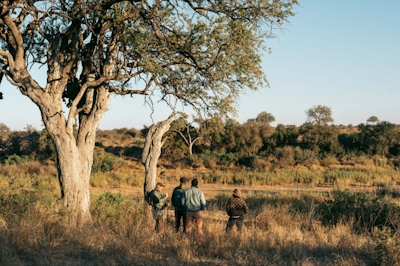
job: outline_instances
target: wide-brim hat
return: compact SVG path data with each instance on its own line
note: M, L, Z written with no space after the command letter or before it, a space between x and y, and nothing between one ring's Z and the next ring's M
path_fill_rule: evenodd
M233 195L238 197L242 197L241 192L239 189L235 189L234 188Z
M155 185L158 186L166 187L165 186L163 183L159 182Z

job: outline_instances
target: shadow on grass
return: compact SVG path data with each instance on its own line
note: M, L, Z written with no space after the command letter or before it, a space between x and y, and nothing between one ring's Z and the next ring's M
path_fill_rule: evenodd
M311 265L357 265L372 265L376 260L376 255L366 248L361 247L356 249L346 250L339 246L335 247L327 247L322 245L317 247L311 247L305 244L292 242L284 246L273 246L265 239L259 239L258 243L247 240L238 235L204 236L204 240L200 241L195 237L186 237L182 235L184 246L168 246L169 234L151 236L145 241L149 246L140 245L136 247L137 239L129 243L121 244L121 239L110 240L97 243L82 243L82 241L65 237L60 245L44 244L39 241L35 244L18 246L13 245L12 234L2 232L0 239L2 247L0 254L0 265L16 265L86 265L90 266L101 265L223 265L303 265L307 262ZM184 249L183 253L187 252L192 254L190 259L178 257L183 252L177 249ZM222 251L219 245L224 245ZM129 242L129 238L123 240Z

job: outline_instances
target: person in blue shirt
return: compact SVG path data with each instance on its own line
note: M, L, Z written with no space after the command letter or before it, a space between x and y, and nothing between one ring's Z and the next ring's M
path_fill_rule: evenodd
M201 236L203 235L202 224L202 212L206 206L206 202L204 194L198 187L198 181L196 178L191 181L191 188L186 189L182 200L182 204L186 211L186 228L185 233L191 233L192 223L196 225L198 235Z

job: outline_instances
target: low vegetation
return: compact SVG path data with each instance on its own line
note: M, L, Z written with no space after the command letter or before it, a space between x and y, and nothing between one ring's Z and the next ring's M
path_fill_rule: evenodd
M251 171L233 171L198 172L188 169L164 169L160 179L173 185L181 175L200 178L208 203L204 221L204 237L199 241L195 235L176 234L173 229L173 210L169 210L167 216L168 227L163 234L154 233L152 220L146 212L146 206L142 199L141 187L143 175L141 166L132 162L118 163L112 172L95 172L92 177L93 196L91 208L93 223L79 231L72 229L66 221L67 214L61 204L55 169L51 166L28 162L20 165L6 164L0 165L0 265L7 265L309 265L400 265L400 240L398 227L400 223L398 176L394 170L376 169L372 172L359 169L327 169L323 171L302 169L271 172ZM245 221L246 228L242 234L225 235L225 227L227 218L224 208L231 193L229 184L234 184L242 190L250 209ZM266 185L294 185L305 188L276 192L266 189ZM213 194L209 188L227 188ZM321 192L317 188L331 187ZM120 188L122 192L116 192L115 188Z

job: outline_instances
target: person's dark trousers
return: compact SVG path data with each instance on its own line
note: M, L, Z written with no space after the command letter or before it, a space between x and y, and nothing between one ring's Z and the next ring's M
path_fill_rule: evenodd
M182 219L183 230L185 233L186 225L186 211L184 210L179 210L175 209L175 226L176 232L179 232L180 225Z
M232 228L236 225L238 231L241 232L242 230L243 225L244 221L244 217L243 215L237 218L234 218L230 217L227 223L226 230L226 232L231 232Z

